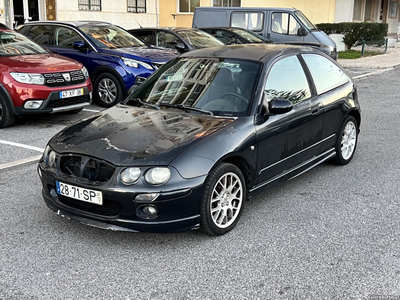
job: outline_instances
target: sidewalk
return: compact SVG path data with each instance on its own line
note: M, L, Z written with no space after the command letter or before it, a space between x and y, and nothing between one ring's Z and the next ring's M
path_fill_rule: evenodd
M400 48L388 48L386 54L364 57L357 59L339 59L337 60L343 67L348 68L354 68L377 69L383 69L392 68L400 66Z

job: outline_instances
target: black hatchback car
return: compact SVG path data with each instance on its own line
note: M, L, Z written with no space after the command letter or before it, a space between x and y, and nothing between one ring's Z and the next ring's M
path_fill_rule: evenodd
M155 28L142 28L126 30L131 34L149 44L159 47L170 49L175 49L181 53L203 48L219 46L225 45L220 40L209 34L201 30L194 28L172 27L157 27Z
M325 161L331 160L341 166L349 163L355 153L361 118L356 86L348 74L335 62L318 51L308 48L279 45L252 44L207 48L190 52L168 62L139 87L124 103L86 118L61 131L50 140L38 165L38 170L43 186L42 192L46 205L59 214L100 228L155 232L167 232L202 228L211 235L221 235L231 230L238 222L246 200L277 183L297 176Z

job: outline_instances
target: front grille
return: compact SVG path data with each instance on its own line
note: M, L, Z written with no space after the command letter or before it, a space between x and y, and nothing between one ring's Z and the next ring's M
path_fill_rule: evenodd
M59 165L59 169L62 174L75 177L97 182L105 182L111 179L114 172L114 167L111 165L102 161L85 156L71 155L66 156L61 156Z
M62 99L58 99L50 100L46 107L49 108L56 108L63 107L88 102L92 101L90 99L90 95L88 94L86 95L81 96L66 98Z
M114 216L119 214L122 210L122 206L119 202L107 199L103 199L103 205L98 205L73 199L65 196L58 195L59 201L65 205L77 209L96 214L107 216Z
M80 70L76 70L74 71L66 72L50 73L42 74L45 78L45 85L47 86L54 87L67 86L74 85L82 83L84 83L86 79L85 78L83 72Z

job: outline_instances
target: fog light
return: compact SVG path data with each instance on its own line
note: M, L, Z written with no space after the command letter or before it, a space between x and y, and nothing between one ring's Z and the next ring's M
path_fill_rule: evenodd
M152 206L147 206L143 208L143 212L148 215L151 216L155 215L157 212L156 208Z
M140 194L136 196L134 201L137 202L151 202L155 200L158 196L160 194L156 193L151 193L147 194Z
M24 105L24 108L27 109L36 109L40 108L41 104L42 106L43 100L29 100L31 101L27 101Z
M157 208L153 205L147 205L145 206L141 206L136 209L136 214L139 218L148 220L156 218L158 216L158 212Z

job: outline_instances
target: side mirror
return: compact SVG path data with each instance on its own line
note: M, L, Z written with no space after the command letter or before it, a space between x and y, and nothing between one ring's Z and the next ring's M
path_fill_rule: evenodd
M187 50L184 44L182 43L177 43L175 46L175 47L179 52L184 53L182 52L187 52Z
M83 48L84 48L84 42L82 41L75 41L73 44L73 48L77 50L79 50Z
M304 27L300 27L297 32L297 35L300 36L307 36L308 34L305 28Z
M269 111L269 114L284 114L292 110L293 109L293 105L289 100L282 98L273 98L269 103L268 107Z

